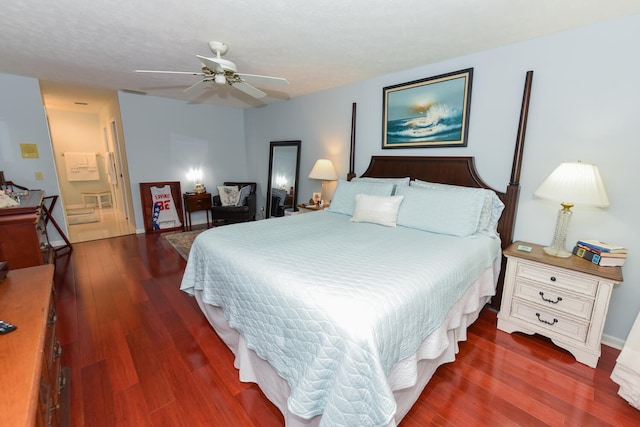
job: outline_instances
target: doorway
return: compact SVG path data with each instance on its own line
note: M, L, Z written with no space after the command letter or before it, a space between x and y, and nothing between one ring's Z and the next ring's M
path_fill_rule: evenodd
M95 240L135 233L135 227L124 147L117 92L41 81L40 86L50 132L55 163L69 240L73 243Z

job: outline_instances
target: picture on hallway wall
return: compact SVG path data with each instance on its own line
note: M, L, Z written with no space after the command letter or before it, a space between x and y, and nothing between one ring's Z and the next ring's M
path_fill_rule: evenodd
M473 68L462 70L383 88L383 117L382 148L414 148L437 147L467 147L467 140Z
M145 232L148 233L182 230L183 226L183 212L182 210L180 182L149 182L147 183L140 183L140 190L144 221Z

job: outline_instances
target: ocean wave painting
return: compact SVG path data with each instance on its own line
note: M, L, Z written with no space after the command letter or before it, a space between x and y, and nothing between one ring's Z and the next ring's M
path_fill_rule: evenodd
M472 69L460 71L404 84L384 88L384 113L383 148L446 146L466 146L468 118L470 103Z
M388 122L387 127L387 143L407 142L454 141L459 141L461 138L462 126L462 112L460 109L451 107L447 105L435 104L428 109L424 115L394 120Z

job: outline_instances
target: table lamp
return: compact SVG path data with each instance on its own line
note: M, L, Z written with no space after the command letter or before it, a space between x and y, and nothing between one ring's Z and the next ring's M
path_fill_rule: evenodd
M567 234L572 213L571 209L574 205L604 207L609 207L609 201L597 166L593 164L576 162L572 163L563 163L555 169L533 194L544 199L560 202L562 207L559 211L553 240L550 246L544 248L544 252L550 255L565 258L571 256L571 252L565 249Z
M338 179L337 173L331 161L327 159L318 159L312 169L308 177L312 179L317 179L322 180L321 200L324 200L326 193L326 186L328 181L334 181Z

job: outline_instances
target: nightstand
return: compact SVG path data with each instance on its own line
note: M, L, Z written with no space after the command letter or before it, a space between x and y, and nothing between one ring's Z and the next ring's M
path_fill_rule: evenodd
M569 351L580 362L595 368L601 353L601 338L612 290L615 286L623 281L622 273L620 267L601 267L576 256L565 258L554 257L543 253L543 246L519 241L514 243L504 251L507 261L501 307L497 325L498 329L510 333L518 331L528 334L537 333L549 338L557 345ZM519 244L533 248L530 253L517 250Z
M321 207L320 206L306 207L309 205L303 204L298 204L297 207L299 212L301 213L305 213L319 211L329 207L328 203Z
M212 206L212 197L210 193L185 193L183 196L183 204L185 212L185 231L192 230L191 213L197 211L206 211L207 227L209 229L209 221L210 209Z

